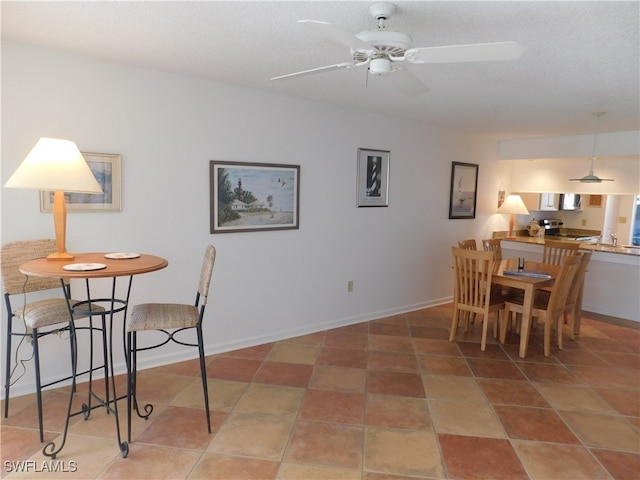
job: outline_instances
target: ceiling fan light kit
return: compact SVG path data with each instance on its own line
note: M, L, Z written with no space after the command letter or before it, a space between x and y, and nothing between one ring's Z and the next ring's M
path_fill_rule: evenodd
M428 89L422 80L407 68L407 64L425 64L465 62L518 60L524 51L519 44L513 41L505 42L442 46L415 48L412 39L408 34L386 28L386 22L396 10L396 5L388 2L378 2L369 6L369 12L378 22L377 28L361 32L355 35L341 30L324 21L301 20L297 23L315 30L327 38L350 48L351 62L344 62L274 77L270 80L287 79L340 69L368 66L368 73L376 76L389 77L394 85L407 95L413 96L425 93Z
M592 114L596 117L596 125L594 129L593 148L592 146L591 164L589 172L585 177L569 179L569 181L575 182L586 183L600 183L604 181L614 181L613 179L603 178L598 177L594 173L594 163L596 156L596 146L598 131L597 124L600 117L606 114L606 112L596 112Z
M381 75L383 76L388 74L391 70L391 63L389 59L385 58L375 58L377 59L372 59L369 66L369 70L371 74L376 75Z

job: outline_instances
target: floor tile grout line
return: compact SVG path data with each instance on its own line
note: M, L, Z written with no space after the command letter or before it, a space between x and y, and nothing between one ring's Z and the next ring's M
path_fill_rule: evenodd
M621 417L625 419L626 423L633 427L637 429L637 427L631 423L630 418L634 416L629 416L619 413L616 407L611 404L604 398L599 396L595 389L597 388L595 385L585 381L576 373L571 369L572 364L566 362L560 359L555 359L558 361L553 365L561 365L563 369L569 371L570 374L581 382L575 386L585 387L587 389L599 398L606 404L610 406L613 412L618 412L617 414L612 414L611 417L619 418ZM601 448L599 447L590 447L584 444L581 438L574 433L574 434L581 444L580 447L589 450L591 457L595 459L598 464L605 470L603 471L609 472L606 468L595 456L591 450ZM522 374L522 368L525 363L529 363L531 362L522 362L512 359L508 352L501 346L500 347L507 356L507 361L511 361ZM415 338L411 334L410 336L412 339L411 343L413 347L413 354L417 362L419 355L415 347ZM525 375L524 380L530 384L534 386L539 393L542 393L536 388L537 382L530 378ZM479 357L467 355L460 351L462 357L465 359L465 364L469 367L469 358L477 358ZM479 379L484 378L476 376L476 374L472 372L472 377L477 386ZM422 385L425 395L425 401L429 402L428 401L426 386L423 380ZM425 373L420 366L420 363L418 363L418 373L422 378ZM232 412L241 396L239 396L236 400L231 410L227 413L227 417ZM596 367L603 369L611 369L616 370L615 366L609 366L605 367ZM302 401L298 408L296 415L299 416L303 403ZM365 416L363 422L363 427L366 431L366 409L365 410ZM625 370L620 374L626 374L634 372L630 369ZM591 351L588 347L584 349L599 357L595 351ZM248 389L248 387L254 381L252 380L248 382L244 392ZM307 394L310 388L309 384L307 384L305 395ZM367 347L367 357L372 350ZM604 386L599 388L610 389L611 387ZM364 473L364 454L363 457L363 466L362 470ZM368 396L366 387L365 383L365 393L367 397ZM445 467L444 460L441 455L441 460L443 463ZM317 364L317 357L314 365L314 369ZM366 371L370 370L367 363ZM437 433L434 429L434 433L437 439ZM551 405L554 411L559 412ZM441 451L441 449L439 442L438 443L438 447ZM607 338L611 338L604 332ZM263 359L262 362L263 363L267 360ZM473 342L472 338L469 342ZM170 400L167 405L170 405ZM613 451L620 451L618 450L610 450ZM486 397L485 393L482 394ZM535 360L532 363L536 363ZM623 390L621 388L617 390ZM366 402L366 396L364 401ZM432 423L432 429L434 426ZM442 453L440 450L440 456ZM429 411L430 415L432 413ZM283 462L281 462L281 467ZM564 421L564 418L561 419ZM605 363L609 363L605 361ZM363 447L364 449L364 442Z

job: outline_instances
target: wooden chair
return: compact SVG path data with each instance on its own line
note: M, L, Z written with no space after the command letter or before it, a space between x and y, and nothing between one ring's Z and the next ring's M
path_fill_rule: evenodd
M452 247L454 270L454 306L452 322L449 340L454 342L461 317L465 316L466 324L465 331L468 330L469 315L482 315L483 322L482 331L481 350L485 351L489 317L491 313L495 313L494 335L497 335L500 313L504 306L504 301L502 297L497 298L491 295L491 282L494 264L493 253L489 252Z
M482 240L483 249L486 251L492 251L494 255L494 261L499 262L503 259L502 258L501 239L497 238L490 239L486 239Z
M32 345L35 374L36 398L40 441L44 442L42 389L70 379L72 375L43 384L41 380L39 338L69 330L70 316L69 307L61 289L62 285L67 290L67 294L70 298L70 285L68 279L62 284L59 279L28 276L21 273L19 269L20 265L34 259L41 258L58 251L56 241L50 238L42 240L14 241L2 246L0 259L3 290L7 312L5 356L5 391L4 418L8 417L10 394L10 387L19 379L12 379L18 364L12 365L12 338L18 336L21 340L16 348L20 348L25 339ZM106 394L108 400L109 390L106 380L107 374L106 352L104 351L104 365L93 367L93 334L91 334L89 347L91 356L89 370L76 373L80 375L89 373L89 383L92 379L92 371L104 368ZM106 345L105 320L104 308L93 304L88 307L102 318L102 328L94 328L91 316L89 327L81 327L91 330L102 330L103 345ZM25 326L21 329L14 329L14 319L21 320ZM27 294L36 293L39 299L28 301ZM13 306L12 299L23 302L18 306ZM72 359L74 346L70 341ZM75 321L83 316L74 316ZM72 304L78 300L70 300Z
M458 243L459 248L462 248L468 250L477 250L477 244L475 239L468 239L466 240L459 240Z
M146 419L150 416L153 410L153 406L149 404L144 406L144 414L140 412L136 390L137 358L137 352L158 348L172 341L180 345L198 348L205 410L208 432L211 433L211 427L202 325L216 256L216 249L210 245L206 248L199 279L198 287L194 304L154 303L141 304L133 306L130 317L126 324L127 338L126 352L128 371L128 388L127 395L128 417L128 441L131 442L131 415L134 407L139 417ZM163 341L154 344L150 346L139 347L137 341L138 333L142 331L157 331L166 335ZM196 330L196 343L186 341L175 336L187 330Z
M593 252L590 251L581 253L581 261L565 303L564 313L565 323L570 324L570 335L573 340L579 332L581 315L582 315L582 295L587 268ZM550 296L550 292L541 289L540 294ZM567 318L571 319L567 322Z
M573 255L578 253L579 245L578 243L574 243L562 241L545 239L545 243L543 249L543 258L542 262L557 265L562 265L564 258L568 255ZM550 293L554 287L545 287L543 290Z
M542 262L545 263L557 265L562 265L565 256L569 255L573 255L578 252L579 243L545 239Z
M545 323L544 339L544 356L550 356L550 339L552 327L556 326L558 333L558 347L562 350L562 325L557 325L557 321L563 314L569 293L573 284L573 282L582 261L582 254L565 256L562 266L554 283L551 294L547 296L541 295L537 295L534 301L532 312L532 317L540 320ZM522 299L507 299L504 303L504 320L509 319L512 311L521 315L523 311ZM501 325L500 340L504 343L506 336L506 327L508 322L504 321Z

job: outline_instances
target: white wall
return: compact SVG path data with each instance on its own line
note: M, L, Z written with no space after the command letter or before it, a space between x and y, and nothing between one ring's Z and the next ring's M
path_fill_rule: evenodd
M613 182L605 182L590 184L569 181L570 178L581 178L589 173L590 167L590 160L586 158L562 158L527 160L505 160L501 161L511 165L513 191L524 192L546 192L592 194L610 194L631 195L640 193L640 158L628 156L597 159L594 163L594 174L602 178L612 178Z
M135 278L131 302L160 301L192 302L204 246L215 244L218 252L205 328L208 354L405 311L450 300L452 291L449 247L462 237L483 237L495 229L506 229L506 218L494 214L500 175L495 144L392 118L328 106L257 91L14 44L2 44L2 166L3 184L42 135L73 139L82 151L121 154L123 211L118 213L69 213L67 229L68 251L136 251L164 256L170 262L167 269ZM209 163L210 159L301 164L300 229L291 231L220 234L209 234ZM38 192L2 188L2 242L53 236L52 215L39 213ZM389 208L355 208L357 147L391 150L390 204ZM451 161L480 163L477 220L447 220ZM170 362L196 351L164 349L153 362ZM43 347L61 354L66 353L66 342L53 339ZM68 369L66 360L50 364L52 371ZM16 390L28 388L33 377L29 372ZM354 293L347 293L347 280L354 280Z
M636 158L640 155L640 131L609 132L599 132L595 138L593 133L584 135L570 135L550 137L543 137L512 139L505 139L498 142L498 158L507 160L522 159L565 158L590 158L594 153L594 139L595 141L595 156L605 158L632 156ZM603 119L603 126L606 119L606 115Z

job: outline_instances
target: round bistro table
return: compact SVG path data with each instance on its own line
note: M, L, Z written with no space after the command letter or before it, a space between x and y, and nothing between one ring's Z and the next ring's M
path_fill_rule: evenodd
M20 270L23 274L32 276L60 278L70 312L70 340L72 344L72 384L63 437L60 445L56 447L55 442L49 442L43 449L43 454L54 459L64 446L66 441L70 417L82 413L86 421L92 409L90 405L83 404L81 412L71 412L76 383L77 367L77 340L73 316L91 316L100 313L92 310L92 305L99 304L104 307L109 318L108 326L107 345L102 347L108 351L108 375L111 381L112 398L110 401L108 390L104 400L89 389L89 398L94 398L115 417L118 444L123 458L128 455L129 447L126 441L121 441L113 364L113 315L122 312L125 319L134 276L160 270L168 266L168 262L163 258L147 254L98 252L74 254L73 260L49 260L45 258L34 259L21 265ZM72 304L63 283L63 279L76 279L85 280L87 299ZM90 288L90 279L108 279L112 279L111 297L92 298ZM125 277L128 281L124 298L116 298L116 284L119 277ZM125 359L129 370L129 359Z

